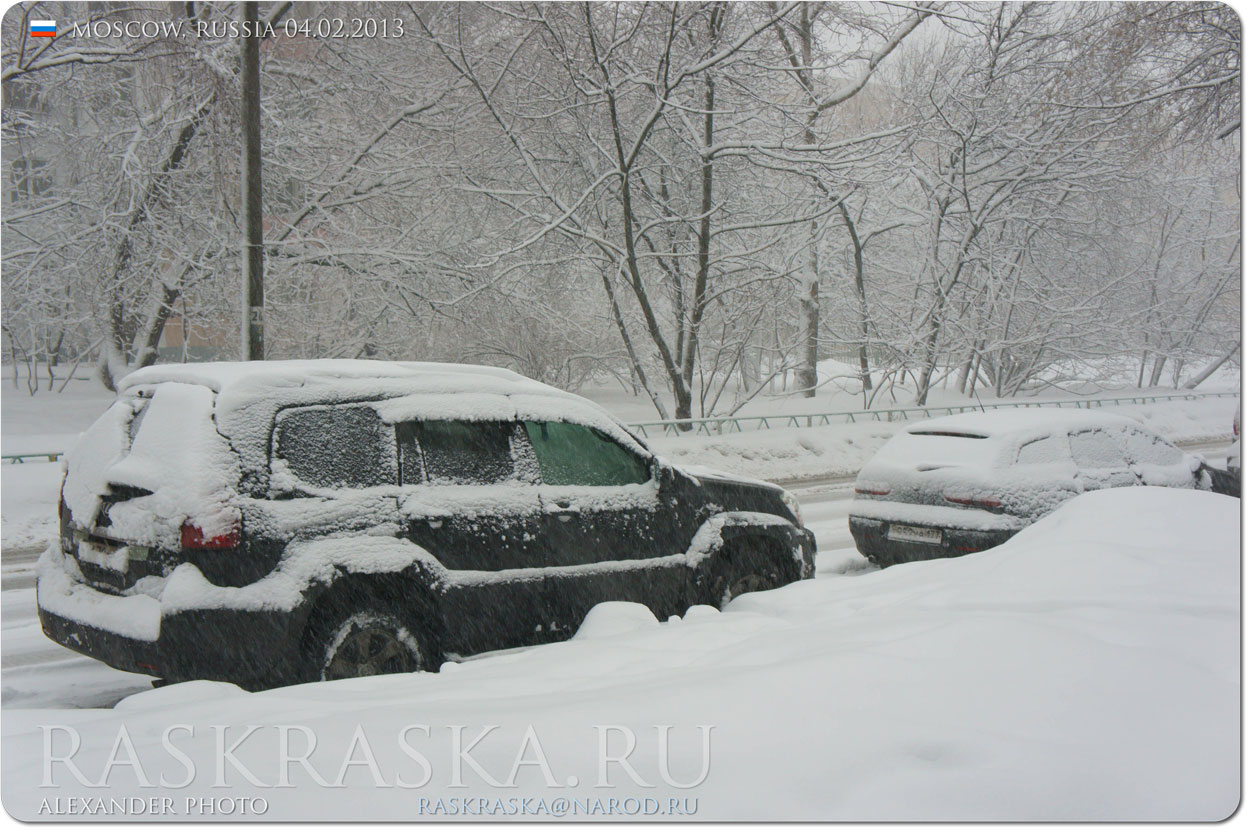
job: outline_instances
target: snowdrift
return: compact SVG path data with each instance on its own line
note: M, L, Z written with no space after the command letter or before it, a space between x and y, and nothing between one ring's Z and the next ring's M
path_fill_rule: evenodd
M737 599L721 614L706 607L661 624L617 604L597 610L578 639L444 667L444 672L320 683L250 695L224 685L190 683L132 696L110 711L5 711L2 790L6 810L20 819L34 819L44 798L173 795L179 809L187 797L260 796L267 801L266 819L408 819L482 798L487 809L531 797L578 820L572 807L636 798L638 808L698 805L696 819L965 819L1214 820L1231 814L1239 801L1239 501L1211 493L1130 487L1082 495L996 549L954 560L912 563L857 577L809 581ZM40 788L48 725L55 753L69 754L71 728L83 741L72 759L85 779L97 783L107 773L108 790L84 787L62 762L50 768L57 788ZM307 764L280 765L279 726L300 726L288 739L298 757L310 733L317 740ZM159 777L179 784L188 767L161 745L170 726L185 726L166 736L195 765L195 777L185 789L160 788ZM222 767L227 788L213 788L222 751L238 742L232 752L254 783L228 758ZM600 758L625 756L630 733L636 742L626 767ZM485 731L466 764L455 755ZM122 726L136 753L118 738Z

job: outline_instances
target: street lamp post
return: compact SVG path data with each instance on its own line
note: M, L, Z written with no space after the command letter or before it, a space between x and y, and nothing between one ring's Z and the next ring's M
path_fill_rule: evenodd
M243 55L241 76L243 145L242 186L243 220L244 225L241 354L243 360L264 360L264 313L262 195L260 114L259 48L261 37L258 28L258 2L243 2L241 11L243 26Z

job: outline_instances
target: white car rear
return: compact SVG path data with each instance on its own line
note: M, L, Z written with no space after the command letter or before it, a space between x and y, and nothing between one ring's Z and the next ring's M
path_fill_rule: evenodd
M1185 453L1137 422L1108 414L1051 408L964 414L918 423L894 436L858 474L849 525L862 554L881 566L903 561L955 556L995 546L1081 492L1103 488L1139 485L1191 488L1205 484L1200 458Z

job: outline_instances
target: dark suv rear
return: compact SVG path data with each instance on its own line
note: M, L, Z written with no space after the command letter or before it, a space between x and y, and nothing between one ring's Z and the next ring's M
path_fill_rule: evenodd
M43 630L57 642L120 668L174 680L216 678L255 688L318 679L436 669L447 658L568 638L594 604L615 599L645 603L661 620L698 603L720 605L735 595L812 576L815 545L788 493L765 483L688 474L658 458L596 405L504 370L456 365L316 361L163 366L144 369L126 378L118 399L69 456L62 495L60 543L40 559L38 597Z

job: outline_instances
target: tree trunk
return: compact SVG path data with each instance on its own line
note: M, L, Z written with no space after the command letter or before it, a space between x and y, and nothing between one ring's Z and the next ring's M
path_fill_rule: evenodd
M1240 340L1238 340L1226 353L1209 364L1197 375L1184 384L1184 389L1194 389L1209 377L1225 363L1235 355L1240 350Z
M713 195L713 166L711 157L705 155L701 171L700 218L697 245L697 270L691 311L682 366L682 389L676 392L676 419L687 419L691 417L694 366L697 356L701 325L706 307L710 264L711 231L710 227ZM711 147L714 136L715 84L709 74L704 80L704 147Z
M819 353L820 304L819 281L816 248L813 240L810 252L808 282L800 301L802 332L802 363L796 370L795 376L797 385L804 397L811 398L815 396L815 389L818 383L817 368Z
M1153 388L1158 386L1167 360L1167 355L1161 354L1156 356L1150 377L1149 386Z
M854 286L859 312L859 329L860 341L858 347L862 387L864 393L872 392L872 384L868 353L869 341L869 313L866 296L863 251L862 243L844 200L839 202L839 208L852 243L854 266Z
M605 269L601 274L605 291L608 296L614 320L630 361L632 377L636 378L646 392L656 409L661 419L668 419L669 415L661 399L648 382L644 369L630 337L611 283L611 279Z

